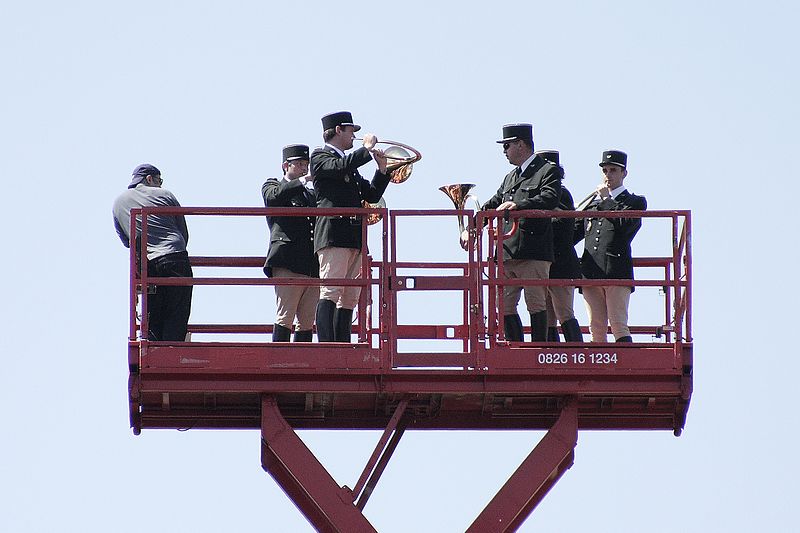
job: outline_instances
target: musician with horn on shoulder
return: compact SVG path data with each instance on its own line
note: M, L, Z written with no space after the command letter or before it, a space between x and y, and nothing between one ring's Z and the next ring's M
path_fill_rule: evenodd
M503 138L498 140L509 163L516 167L505 176L495 195L482 205L482 210L552 210L558 205L561 186L562 173L560 168L534 153L533 132L532 124L505 124L502 129ZM553 233L551 218L521 218L517 231L503 242L503 258L505 279L548 279L550 266L554 258ZM524 293L526 306L531 318L532 341L547 341L546 286L525 286ZM504 333L507 340L523 342L523 325L516 308L524 288L520 286L505 286L503 292ZM462 248L468 243L469 235L466 231L461 235ZM504 231L509 229L513 222L506 221Z
M634 279L631 243L642 224L641 218L594 218L576 219L574 243L585 240L581 266L583 277L589 279ZM607 342L607 331L609 324L616 342L632 342L628 321L628 308L633 286L585 286L582 290L590 322L589 328L593 342ZM627 154L616 149L603 152L600 166L604 175L603 181L594 193L578 206L577 210L602 211L646 210L647 204L645 197L630 193L623 184L627 174Z
M353 122L352 114L346 110L325 115L322 119L324 147L317 148L311 153L310 169L317 195L317 208L362 208L362 200L373 204L379 201L388 185L390 178L387 168L387 159L383 152L375 147L378 140L374 134L366 134L363 139L363 146L348 154L344 153L353 148L354 134L362 128ZM315 228L314 248L319 260L321 279L334 278L354 279L359 275L362 261L362 216L318 216ZM350 342L353 311L359 301L360 287L341 287L322 285L316 311L316 325L319 342ZM364 179L357 169L374 159L378 167L371 181Z

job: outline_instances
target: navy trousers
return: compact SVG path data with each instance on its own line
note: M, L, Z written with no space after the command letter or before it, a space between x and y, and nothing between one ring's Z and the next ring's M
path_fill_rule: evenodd
M193 286L155 286L155 292L147 295L147 300L149 327L148 339L154 341L184 341L187 333L187 326L191 309L192 292ZM157 277L193 277L192 271L187 252L176 252L147 261L148 276Z

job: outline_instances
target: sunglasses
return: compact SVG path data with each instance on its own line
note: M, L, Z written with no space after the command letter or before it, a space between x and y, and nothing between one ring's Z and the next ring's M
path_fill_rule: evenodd
M503 148L504 151L508 150L508 149L512 144L516 142L517 141L507 141L509 142L505 142L502 144Z

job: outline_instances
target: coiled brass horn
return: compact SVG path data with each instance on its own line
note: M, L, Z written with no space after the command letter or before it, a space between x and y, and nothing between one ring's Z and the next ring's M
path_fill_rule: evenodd
M366 209L369 208L383 209L387 207L387 205L383 197L381 197L378 202L374 203L367 202L366 200L362 200L362 207ZM370 213L366 215L365 222L366 220L367 225L372 225L378 223L384 216L380 213Z
M384 140L380 140L375 144L380 145L380 144L391 145L383 151L387 158L387 172L390 176L390 181L397 184L405 182L411 175L413 168L413 163L421 160L422 155L419 151L408 145L396 141ZM357 138L353 140L364 140Z

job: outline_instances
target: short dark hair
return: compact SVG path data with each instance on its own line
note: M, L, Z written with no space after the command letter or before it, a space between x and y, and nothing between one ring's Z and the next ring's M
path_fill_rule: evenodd
M522 141L529 149L533 150L533 141L525 138L519 138L518 140Z
M326 130L323 132L323 139L326 143L332 139L336 134L336 130L335 128L331 128Z

